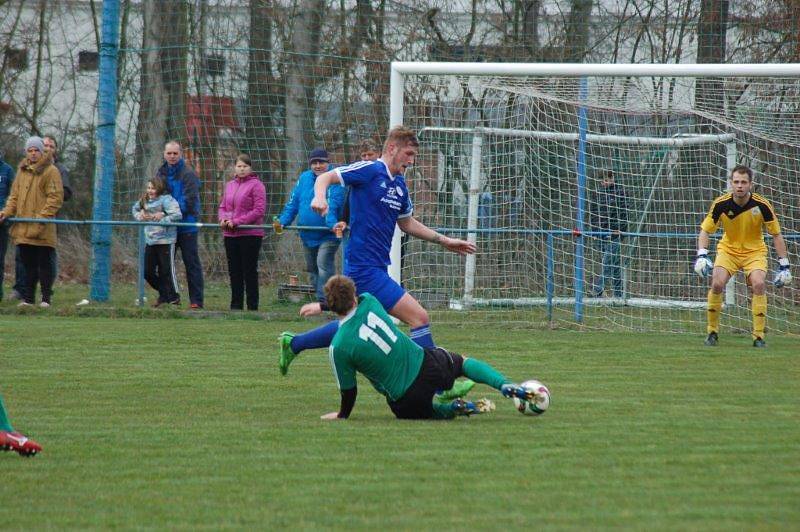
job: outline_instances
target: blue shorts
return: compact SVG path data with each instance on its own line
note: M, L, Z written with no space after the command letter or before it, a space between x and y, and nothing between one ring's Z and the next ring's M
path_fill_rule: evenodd
M367 292L374 296L381 304L385 310L390 311L404 295L406 292L396 281L391 278L385 268L369 267L354 268L350 268L346 275L352 278L355 284L358 295Z

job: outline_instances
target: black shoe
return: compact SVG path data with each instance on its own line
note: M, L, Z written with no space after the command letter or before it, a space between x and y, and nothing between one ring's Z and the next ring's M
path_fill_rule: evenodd
M766 348L766 343L764 339L760 338L756 338L753 342L753 347L760 348Z
M704 345L709 346L716 346L718 343L718 335L716 332L712 332L710 333L709 333L704 343Z

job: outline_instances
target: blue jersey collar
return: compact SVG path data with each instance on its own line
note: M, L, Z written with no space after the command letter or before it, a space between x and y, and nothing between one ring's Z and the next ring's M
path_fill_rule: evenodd
M388 166L385 161L381 158L377 158L376 162L380 162L384 167L391 180L394 181L396 180L396 177L389 171Z

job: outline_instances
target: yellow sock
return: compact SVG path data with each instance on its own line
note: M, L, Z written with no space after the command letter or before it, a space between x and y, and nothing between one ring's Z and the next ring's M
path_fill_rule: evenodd
M707 299L707 333L719 332L720 315L722 307L722 302L723 294L721 293L717 294L710 290L709 289Z
M753 339L759 338L764 339L766 322L767 306L767 296L764 294L760 295L753 295L751 306L753 321Z

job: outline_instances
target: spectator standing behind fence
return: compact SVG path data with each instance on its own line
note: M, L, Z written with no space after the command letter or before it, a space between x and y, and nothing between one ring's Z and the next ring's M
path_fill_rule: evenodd
M330 232L319 230L299 231L305 252L306 269L309 274L311 283L314 287L318 301L325 301L323 288L328 279L335 274L335 255L341 240L332 230L339 220L344 197L344 191L342 185L333 185L328 190L329 209L326 216L322 216L311 210L311 201L314 197L314 185L318 176L332 169L327 151L318 147L310 152L309 159L310 169L301 173L288 201L280 215L274 221L275 230L279 231L297 217L299 226L324 226L329 228Z
M14 178L14 173L13 168L0 158L0 211L5 208L6 201L10 193ZM4 221L0 223L0 302L3 297L3 286L5 266L5 258L8 242L8 230L11 223Z
M153 305L154 309L165 304L179 306L180 302L174 264L175 248L177 237L177 230L176 226L156 225L147 225L144 229L145 240L144 279L160 294L157 300ZM162 179L154 178L149 180L144 195L132 206L132 214L137 221L152 221L165 223L181 221L182 215L178 202L170 195L165 192L165 185Z
M598 237L602 259L602 268L601 273L593 289L592 296L601 297L605 289L606 282L611 281L614 297L619 298L623 297L623 283L621 267L621 247L622 233L627 231L627 201L625 191L621 185L616 183L613 171L608 170L601 180L597 193L596 200L592 205L591 213L592 217L592 230L609 233Z
M57 150L57 143L53 134L42 137L45 153L51 157L54 165L58 170L61 176L64 200L65 203L70 200L73 194L69 178L69 173L65 166L59 161ZM15 282L11 298L14 299L22 299L21 295L23 291L22 287L26 284L24 269L18 247L15 252ZM51 259L51 274L54 281L58 278L58 269L57 250L54 250Z
M53 134L42 137L45 153L50 154L54 165L58 170L61 176L64 200L64 202L70 201L73 195L73 193L69 177L69 172L65 166L60 161L58 154L58 148L57 143Z
M263 225L266 208L266 190L259 178L253 171L250 156L241 153L236 160L234 178L226 183L225 188L218 211L219 223L223 230L225 248L229 272L231 291L230 310L243 310L245 291L248 310L254 311L258 310L259 296L258 260L264 234L264 230L260 228L238 228L242 225Z
M170 141L165 144L164 151L164 162L157 172L157 177L165 181L166 191L178 202L183 217L181 222L190 223L198 223L200 212L200 181L196 173L184 160L181 145L176 141ZM190 226L178 227L177 234L176 247L180 250L186 271L187 280L191 309L202 309L204 304L203 275L202 266L199 258L198 241L198 227Z
M63 190L60 175L49 154L45 153L42 139L36 135L28 139L25 144L26 156L20 163L6 204L0 215L0 222L9 217L34 218L55 218L63 202ZM55 251L57 241L55 224L48 224L33 222L17 222L12 227L10 233L15 243L20 249L26 283L19 306L29 306L34 304L36 285L40 283L42 299L40 305L44 308L50 307L53 281L52 272L52 255Z

